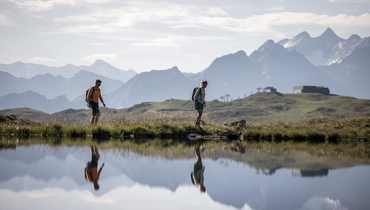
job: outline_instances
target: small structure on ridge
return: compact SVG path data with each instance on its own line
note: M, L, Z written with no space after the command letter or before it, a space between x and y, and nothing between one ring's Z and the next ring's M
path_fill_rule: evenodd
M329 88L321 86L294 86L293 89L293 93L320 93L324 95L329 95L330 93L330 92Z

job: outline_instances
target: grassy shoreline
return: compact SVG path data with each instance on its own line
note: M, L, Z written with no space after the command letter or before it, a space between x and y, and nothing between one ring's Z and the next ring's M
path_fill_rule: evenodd
M86 125L64 125L60 124L42 125L24 125L17 123L6 123L0 124L0 136L36 136L59 137L69 137L74 138L81 137L104 138L131 138L152 139L156 138L163 139L184 139L188 133L196 133L203 136L210 135L216 135L221 136L226 133L233 134L238 139L246 141L267 141L278 142L291 140L295 142L302 142L321 143L325 142L336 143L367 142L370 138L370 117L357 117L355 118L349 118L324 121L318 120L300 124L284 122L257 124L250 124L234 126L218 125L211 124L203 125L201 129L194 126L193 122L164 122L166 121L105 124L96 126Z
M221 154L223 150L232 151L236 159L240 157L236 154L247 154L252 155L251 159L256 158L262 154L276 154L275 159L294 153L308 154L319 158L328 156L338 159L344 162L353 160L366 164L370 164L370 117L360 117L337 119L324 121L319 119L303 123L280 122L274 123L248 123L234 126L211 124L203 124L201 129L195 127L192 121L181 121L171 122L163 120L153 119L149 121L140 121L121 123L104 124L96 126L83 124L73 125L57 123L46 125L21 120L13 116L7 116L0 124L0 149L15 148L20 145L37 143L55 145L85 145L97 144L108 148L129 148L141 154L151 155L172 156L177 153L190 152L195 144L203 143L209 152L213 150ZM194 133L202 137L224 137L222 138L202 138L195 141L187 139L187 135Z

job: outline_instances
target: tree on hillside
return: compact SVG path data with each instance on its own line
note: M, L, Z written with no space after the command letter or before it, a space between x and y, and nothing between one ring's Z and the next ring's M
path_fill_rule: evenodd
M225 94L226 100L227 103L228 101L229 96L230 98L230 94Z

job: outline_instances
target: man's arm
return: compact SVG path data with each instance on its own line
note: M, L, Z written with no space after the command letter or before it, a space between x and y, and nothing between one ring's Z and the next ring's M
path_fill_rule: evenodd
M195 183L193 176L193 173L191 173L190 176L192 184L196 184Z
M103 163L99 170L98 174L100 177L100 174L102 170L105 165L104 163Z
M99 96L100 100L105 108L105 106L106 106L102 97L101 94Z

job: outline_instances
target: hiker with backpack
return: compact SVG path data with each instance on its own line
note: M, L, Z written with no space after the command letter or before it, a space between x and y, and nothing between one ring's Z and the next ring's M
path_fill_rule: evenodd
M197 110L198 114L198 115L195 126L201 127L200 126L201 118L203 111L204 107L206 107L205 96L205 88L207 87L208 83L206 80L201 80L200 85L200 87L193 90L193 94L192 98L194 102L195 110Z
M84 172L85 178L87 181L93 183L94 187L95 190L99 190L100 188L98 181L103 168L105 165L105 163L102 164L99 170L98 169L98 163L100 156L98 149L95 144L95 146L90 146L91 152L91 161L87 162L86 165Z
M195 147L195 151L197 160L195 164L194 165L193 170L190 175L192 184L196 186L198 185L200 190L200 193L204 193L206 192L206 188L204 184L204 175L205 167L202 162L201 154L200 153L202 149L200 144L199 146Z
M105 108L105 106L106 106L101 95L100 87L102 82L101 80L97 79L95 82L95 86L92 87L88 89L86 96L87 104L88 102L88 107L92 109L92 114L91 121L90 121L92 125L97 125L98 120L100 116L99 103L99 98Z

